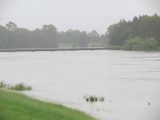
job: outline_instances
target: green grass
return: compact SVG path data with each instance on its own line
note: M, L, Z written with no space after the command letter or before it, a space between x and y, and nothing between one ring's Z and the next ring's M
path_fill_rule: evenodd
M31 98L21 94L6 90L0 89L0 120L95 120L95 119L79 111L64 107L62 105L58 105L50 103L44 102L37 100Z

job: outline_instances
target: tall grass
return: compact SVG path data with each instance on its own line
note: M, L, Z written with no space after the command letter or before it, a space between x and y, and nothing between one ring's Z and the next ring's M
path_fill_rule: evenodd
M3 81L0 81L0 88L5 88L6 87Z
M31 91L32 89L32 87L30 86L26 86L25 84L21 83L14 85L7 84L2 81L0 81L0 88L3 88L11 90L22 91Z

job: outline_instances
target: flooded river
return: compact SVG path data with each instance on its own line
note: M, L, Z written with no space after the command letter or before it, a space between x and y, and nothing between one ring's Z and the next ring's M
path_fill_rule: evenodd
M67 51L45 52L0 52L0 79L7 83L14 84L22 82L33 87L33 91L24 93L28 95L36 98L53 102L60 104L83 111L94 116L100 120L159 120L160 118L160 53L156 52L136 52L109 50L101 50L97 51ZM105 102L99 102L91 103L86 101L83 97L88 95L100 96L105 98Z

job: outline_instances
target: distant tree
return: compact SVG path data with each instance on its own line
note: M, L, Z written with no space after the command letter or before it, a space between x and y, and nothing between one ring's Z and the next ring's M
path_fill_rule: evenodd
M128 39L129 35L130 36L129 30L130 32L130 29L127 22L125 20L121 20L118 24L111 25L108 29L108 30L107 34L108 32L108 37L110 41L111 46L112 45L115 45L120 46L118 45L123 45L125 40Z
M87 33L84 31L82 33L81 31L79 38L77 42L77 46L82 47L88 47L89 40L88 39Z
M103 33L100 37L100 40L101 42L100 41L101 47L105 47L110 45L110 42L107 34L106 32L103 36Z
M100 36L99 35L97 31L93 30L93 31L88 33L88 34L90 41L98 41Z
M8 32L5 27L4 27L0 25L0 47L1 49L8 48L9 44L8 46L9 43L8 38Z
M58 33L57 28L53 25L49 24L51 25L44 25L42 28L42 34L44 37L45 42L47 46L47 47L52 48L53 47L54 48L58 47Z
M65 32L61 32L60 35L60 39L61 43L66 43L70 44L73 48L80 47L88 47L88 45L90 41L89 40L89 36L85 31L73 30L69 30Z
M133 22L129 22L129 26L131 31L130 32L130 37L133 37L138 35L138 27L140 23L139 22L139 18L138 17L134 17L132 21Z
M18 28L16 24L12 22L10 22L6 24L6 29L12 31L17 30L17 28Z

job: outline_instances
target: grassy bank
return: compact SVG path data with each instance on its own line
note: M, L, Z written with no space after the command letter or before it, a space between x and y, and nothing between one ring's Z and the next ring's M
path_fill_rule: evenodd
M30 98L24 95L13 92L0 89L0 120L95 120L95 119L81 112L64 107L60 105L53 104L45 102L44 102Z

